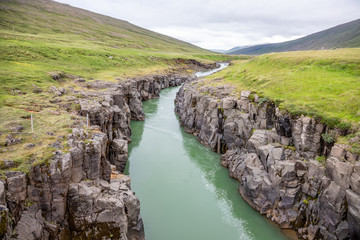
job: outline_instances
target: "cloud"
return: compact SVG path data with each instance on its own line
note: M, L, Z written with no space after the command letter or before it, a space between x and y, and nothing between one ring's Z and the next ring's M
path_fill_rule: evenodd
M120 0L58 0L61 2L92 11L128 21L139 26L163 33L192 43L205 48L217 48L228 49L234 46L249 45L268 42L276 42L293 39L297 37L307 35L343 23L359 18L360 6L360 0L303 0L299 1L279 0L186 0L179 1L163 0L134 0L130 1Z

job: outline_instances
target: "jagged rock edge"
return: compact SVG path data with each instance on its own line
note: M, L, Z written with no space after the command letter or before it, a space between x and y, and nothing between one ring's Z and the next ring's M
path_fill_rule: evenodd
M221 86L214 87L201 84L197 81L182 86L176 96L176 111L179 116L180 122L186 132L194 134L202 144L209 146L212 150L221 154L221 164L229 169L229 175L240 182L239 191L245 201L255 209L282 227L297 230L299 237L305 239L360 239L360 233L360 160L360 156L352 154L345 145L328 146L323 142L321 135L327 127L308 117L291 118L288 113L281 113L274 103L269 102L261 103L258 96L254 95L249 91L242 91L239 99L231 96L234 89L230 86ZM321 154L327 154L326 164L324 165L314 159Z

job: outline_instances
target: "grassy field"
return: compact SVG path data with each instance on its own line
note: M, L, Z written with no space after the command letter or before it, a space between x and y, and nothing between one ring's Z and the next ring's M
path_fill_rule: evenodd
M67 88L71 87L80 90L78 85L73 82L72 78L81 77L89 81L97 80L114 81L118 78L125 79L130 77L183 70L189 70L187 64L179 64L179 59L194 59L205 62L239 59L239 57L227 56L213 53L182 41L138 27L127 22L55 2L44 0L27 1L23 0L2 0L0 4L0 154L0 160L12 160L16 165L10 169L27 171L31 165L46 161L51 157L51 153L54 149L49 145L59 141L63 146L66 142L63 137L71 131L71 123L76 117L76 110L79 106L72 106L73 110L69 113L62 108L60 104L52 103L53 94L48 91L51 86ZM15 139L22 139L19 143L12 145L7 145L7 138L11 133ZM62 73L65 77L60 81L55 80L51 77L54 73ZM30 121L31 113L34 118L34 132L31 132ZM69 93L57 98L66 103ZM20 125L24 128L20 133L13 129Z
M125 77L160 72L175 66L177 58L193 58L204 61L211 60L222 60L227 56L218 55L185 42L141 28L124 21L101 15L55 2L43 0L29 1L22 0L10 1L0 1L0 83L2 87L0 91L0 105L4 105L4 99L11 89L27 91L34 85L45 88L57 83L51 79L49 72L60 71L89 79L113 80L117 77Z
M178 58L195 59L202 61L218 60L222 60L224 56L216 55L195 53L173 52L152 52L136 49L113 49L104 47L91 43L84 43L80 40L77 42L53 42L51 39L43 40L38 35L36 39L28 39L29 35L20 33L11 35L4 33L0 39L0 84L3 86L0 91L0 105L4 105L4 100L11 89L15 89L27 92L34 84L39 87L45 88L58 83L51 78L51 73L57 71L68 73L75 76L80 76L89 80L94 79L98 79L112 81L116 78L125 78L140 75L163 72L168 69L176 67Z
M221 78L216 84L230 84L236 87L238 93L242 90L251 90L255 92L265 100L270 100L275 102L279 105L280 109L290 112L292 116L298 116L302 114L313 117L318 119L332 128L339 128L341 129L352 128L354 132L358 132L360 125L360 49L340 49L334 50L275 53L260 56L247 61L235 61L233 65L224 70L209 77L208 79Z

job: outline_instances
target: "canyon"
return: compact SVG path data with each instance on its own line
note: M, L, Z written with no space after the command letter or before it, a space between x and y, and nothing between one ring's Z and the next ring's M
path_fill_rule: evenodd
M86 91L67 89L68 102L59 104L79 104L81 116L87 116L91 125L85 127L81 121L74 121L72 132L60 139L66 142L66 147L58 147L50 161L33 166L29 172L6 172L6 178L0 181L0 236L5 239L145 239L144 227L140 212L140 201L131 188L130 177L123 174L128 160L128 144L131 140L130 120L144 121L145 117L142 101L158 98L162 89L183 84L176 96L175 109L186 132L195 135L201 143L221 155L221 165L229 169L229 175L239 181L239 193L250 206L283 228L296 230L301 239L357 239L360 235L360 195L359 183L360 175L360 156L349 151L346 145L326 143L322 136L329 128L313 119L303 116L295 118L277 108L276 103L265 101L250 91L242 91L240 97L234 97L234 88L226 85L215 86L203 85L201 80L192 75L168 74L129 79L117 82L91 81L78 81ZM198 69L212 69L216 64L198 65ZM319 155L327 155L324 162L318 160Z
M360 167L359 156L347 150L347 146L342 144L328 145L321 136L327 132L327 127L312 118L303 116L293 117L277 108L276 104L270 101L265 101L250 91L242 91L239 97L234 97L234 88L229 85L222 85L214 86L203 84L200 79L182 86L176 97L176 111L185 130L198 138L200 142L221 154L221 164L229 169L229 175L239 181L239 191L242 197L256 210L278 224L281 228L297 230L300 237L304 239L359 239L360 208L359 173ZM326 155L326 161L318 161L320 155Z
M6 177L0 181L0 202L1 206L0 237L4 239L139 239L145 239L142 220L140 214L140 201L130 189L130 177L122 174L125 167L128 155L128 143L131 139L130 120L144 120L144 114L142 108L142 101L158 97L161 89L177 86L187 81L192 81L193 77L186 75L170 74L166 75L152 75L147 77L128 79L123 81L113 82L96 81L88 82L82 79L75 79L85 90L67 89L63 92L69 95L67 102L59 101L62 106L77 104L80 109L79 114L88 118L90 126L84 126L84 121L74 120L72 124L72 131L66 136L62 136L57 142L65 141L65 147L60 144L53 144L56 150L48 161L32 166L29 172L11 171L6 171ZM202 69L209 69L214 68L215 64L202 64L195 61L195 67ZM10 167L14 164L9 160L7 163Z

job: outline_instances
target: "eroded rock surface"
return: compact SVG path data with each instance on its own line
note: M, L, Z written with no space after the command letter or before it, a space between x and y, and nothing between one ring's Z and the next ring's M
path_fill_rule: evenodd
M103 133L90 132L80 129L73 129L73 133L68 136L68 144L71 148L68 153L56 151L53 159L46 164L40 164L32 168L29 174L18 172L7 172L6 187L4 183L0 182L0 204L6 204L0 207L2 213L1 221L5 223L16 222L14 230L9 224L0 235L7 239L102 239L112 237L116 239L144 239L143 227L140 212L140 202L130 189L130 178L116 171L116 166L110 164L108 160L107 141L107 135Z
M178 93L176 99L176 111L185 130L195 135L203 144L208 146L214 151L222 154L221 159L221 164L229 169L229 175L239 181L239 191L243 198L255 209L277 223L283 228L291 228L297 230L300 237L304 239L359 239L360 229L360 194L359 189L360 183L359 156L350 153L345 145L334 145L330 151L324 164L317 161L317 157L327 152L321 134L327 130L325 126L308 117L291 118L287 113L282 113L272 102L261 102L258 96L252 95L250 91L242 91L239 98L231 97L231 87L215 87L198 85L198 81L183 86Z
M52 88L55 93L81 95L80 99L72 96L68 97L69 103L56 101L66 109L70 103L80 104L80 115L87 117L89 122L88 130L83 130L85 126L73 128L71 133L67 136L67 145L66 149L62 146L57 148L52 159L32 167L28 173L18 172L6 172L6 179L0 181L0 239L106 239L137 240L145 239L143 224L140 214L140 201L130 189L130 177L121 174L125 167L128 155L128 142L131 136L130 120L144 120L144 113L142 107L142 101L158 97L161 89L180 85L185 82L193 80L191 76L168 75L160 76L155 75L148 77L117 82L119 83L98 81L90 82L78 81L90 90L79 92L72 89L68 91Z

